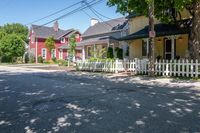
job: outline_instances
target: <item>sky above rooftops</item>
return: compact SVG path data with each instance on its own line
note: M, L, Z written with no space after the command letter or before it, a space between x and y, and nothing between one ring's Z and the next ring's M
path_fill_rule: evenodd
M68 6L78 2L82 0L2 0L0 6L0 24L1 26L7 23L17 23L27 24L33 21L48 15L57 11L64 8L68 7ZM66 17L58 21L59 23L59 27L62 29L68 29L72 28L80 30L83 33L90 25L90 17L94 18L98 18L92 12L88 8L84 10L86 13L82 11L76 13ZM115 18L122 17L122 15L118 13L115 12L117 8L113 7L109 7L105 4L107 0L105 0L102 2L92 7L96 10L107 17L111 18ZM35 23L33 24L40 25L41 25L50 21L82 5L78 5L76 6L58 14L51 17ZM104 21L108 20L108 19L101 17ZM46 26L51 26L54 24L52 23L51 23ZM88 0L88 2L90 1L92 0ZM85 14L89 14L89 16Z

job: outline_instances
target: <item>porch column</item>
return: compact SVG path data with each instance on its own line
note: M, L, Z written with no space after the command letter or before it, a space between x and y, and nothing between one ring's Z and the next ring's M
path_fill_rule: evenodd
M83 45L82 50L82 61L85 61L85 47Z
M35 57L36 65L38 62L38 39L36 37L36 42L35 55L36 53Z
M172 45L172 59L176 58L175 57L175 41L176 37L174 36L171 37Z
M94 44L94 50L93 48L94 52L94 57L96 57L96 44Z
M115 48L115 44L113 42L112 46L113 44L113 53L114 57L116 57Z

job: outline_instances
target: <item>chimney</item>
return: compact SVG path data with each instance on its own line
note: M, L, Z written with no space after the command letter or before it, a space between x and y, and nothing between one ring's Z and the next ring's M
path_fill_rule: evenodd
M59 29L59 26L58 21L55 21L53 27L53 28L56 33Z
M91 26L93 26L99 22L97 19L92 18L91 21Z

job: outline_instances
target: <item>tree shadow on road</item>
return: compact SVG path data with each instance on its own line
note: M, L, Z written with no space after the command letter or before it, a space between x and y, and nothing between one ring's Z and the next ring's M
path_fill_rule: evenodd
M135 132L162 133L166 132L175 133L195 133L200 132L200 92L193 89L193 86L181 87L180 86L174 87L154 85L146 85L132 82L132 83L121 80L109 80L105 78L93 75L92 76L78 75L71 73L27 73L11 73L5 72L0 74L0 133L13 132L21 132L34 133L47 132L51 133L56 132L84 132L82 133L89 132L124 133Z

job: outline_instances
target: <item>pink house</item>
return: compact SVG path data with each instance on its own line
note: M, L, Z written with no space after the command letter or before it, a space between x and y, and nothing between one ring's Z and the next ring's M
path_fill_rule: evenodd
M69 43L69 39L71 35L75 34L76 36L76 41L79 42L81 41L81 33L77 30L72 29L64 30L60 29L58 25L58 22L56 21L53 26L53 27L40 26L36 25L32 25L29 32L29 53L33 55L35 58L37 64L38 57L40 56L45 60L51 60L52 58L61 59L67 59L69 54L68 53ZM50 37L53 36L55 40L55 49L52 49L50 52L45 46L45 40L49 37ZM82 56L82 52L81 48L77 47L76 50L76 58L81 58Z

